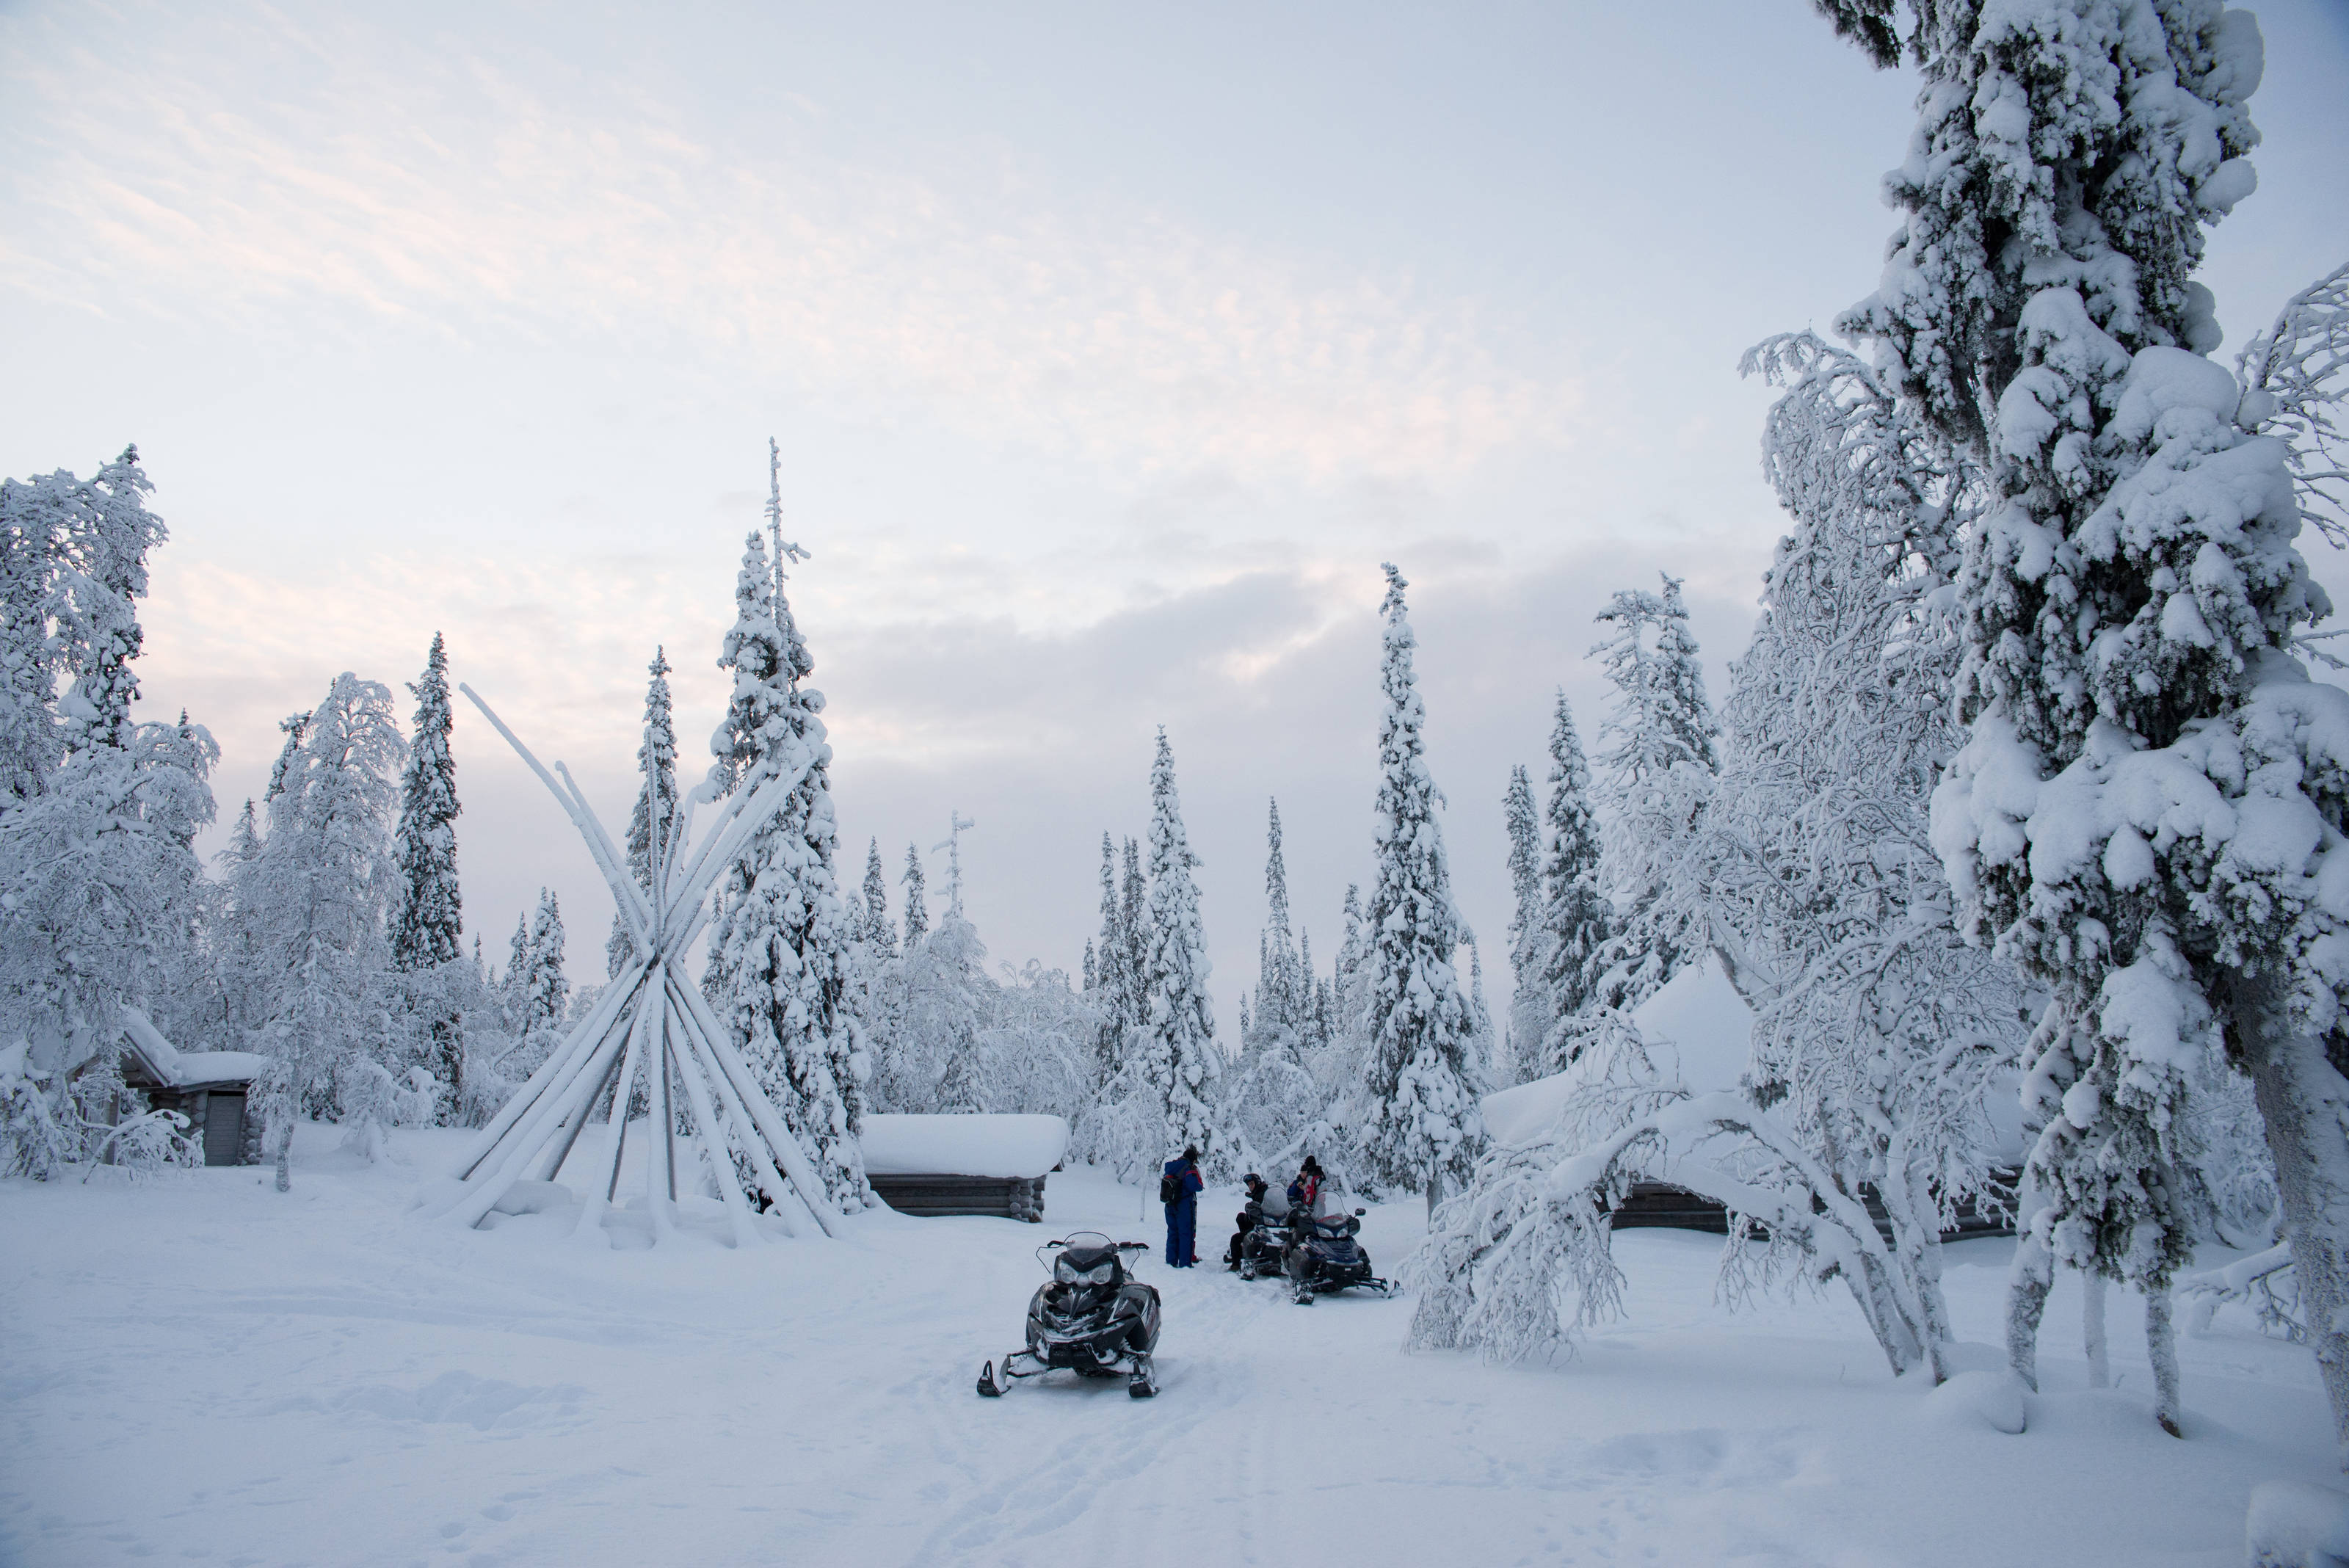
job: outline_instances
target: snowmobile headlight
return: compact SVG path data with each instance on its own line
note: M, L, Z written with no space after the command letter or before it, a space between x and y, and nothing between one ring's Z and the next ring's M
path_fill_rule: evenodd
M1088 1270L1079 1270L1064 1256L1056 1262L1054 1272L1057 1280L1069 1285L1093 1285L1107 1284L1115 1275L1115 1260L1106 1260Z

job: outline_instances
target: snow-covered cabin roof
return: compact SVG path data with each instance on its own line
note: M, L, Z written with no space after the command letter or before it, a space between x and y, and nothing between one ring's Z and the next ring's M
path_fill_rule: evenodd
M1067 1147L1070 1126L1061 1116L1048 1115L961 1114L957 1115L868 1115L864 1118L861 1140L865 1170L879 1175L957 1175L1004 1179L1041 1177L1059 1165Z
M243 1052L180 1052L140 1010L127 1005L122 1009L122 1043L146 1074L164 1087L184 1088L218 1084L245 1084L261 1075L267 1060L258 1054Z
M1658 1068L1669 1075L1676 1068L1689 1087L1698 1093L1733 1089L1748 1066L1754 1014L1708 950L1700 963L1684 968L1630 1014ZM1537 1136L1556 1123L1570 1096L1599 1069L1599 1064L1587 1057L1561 1073L1489 1095L1482 1102L1486 1131L1497 1143L1516 1143Z

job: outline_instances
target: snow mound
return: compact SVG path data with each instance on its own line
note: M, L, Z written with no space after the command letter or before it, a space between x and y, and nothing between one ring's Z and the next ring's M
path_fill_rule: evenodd
M865 1170L877 1175L948 1174L993 1178L1032 1178L1044 1175L1060 1164L1070 1138L1067 1121L1056 1115L880 1115L864 1116L861 1139Z
M1754 1015L1709 951L1701 962L1684 969L1630 1014L1660 1068L1669 1073L1675 1064L1688 1088L1698 1094L1734 1089L1748 1063ZM1568 1099L1598 1066L1588 1058L1563 1072L1485 1096L1482 1103L1486 1133L1498 1144L1516 1144L1541 1135L1557 1122Z
M2010 1372L1980 1369L1959 1372L1928 1394L1925 1409L1934 1419L1955 1426L1983 1427L2007 1434L2020 1434L2025 1429L2026 1417L2023 1386Z
M2339 1568L2349 1563L2349 1495L2329 1487L2302 1482L2271 1481L2253 1489L2246 1525L2246 1556L2252 1568Z

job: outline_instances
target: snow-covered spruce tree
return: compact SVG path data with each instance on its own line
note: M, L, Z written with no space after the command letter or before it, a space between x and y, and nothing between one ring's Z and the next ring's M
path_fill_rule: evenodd
M917 846L909 843L901 880L905 889L905 945L908 952L927 936L928 919L924 867Z
M78 524L67 535L62 569L64 587L57 631L67 650L66 666L73 681L59 705L67 751L122 745L131 722L129 710L139 692L130 664L140 652L142 635L133 601L148 593L147 554L169 536L161 520L147 510L144 498L152 489L133 445L107 465L81 490Z
M1093 998L1102 1016L1097 1041L1095 1076L1105 1092L1125 1069L1133 1056L1133 1045L1146 1027L1147 888L1140 867L1138 844L1131 838L1124 841L1123 874L1121 877L1111 835L1103 832L1101 877L1100 931L1094 942Z
M1266 879L1268 916L1259 939L1259 976L1252 1012L1243 1001L1241 1056L1236 1071L1226 1075L1226 1107L1221 1118L1227 1131L1243 1141L1239 1158L1260 1166L1292 1164L1304 1152L1294 1147L1299 1135L1323 1106L1322 1098L1305 1062L1306 1034L1313 1001L1311 979L1291 929L1280 818L1276 800L1269 808Z
M2300 524L2286 444L2248 431L2267 412L2204 356L2220 341L2209 290L2192 282L2205 232L2253 189L2247 99L2263 69L2256 21L2213 0L2112 0L2095 6L1830 0L1822 8L1887 66L1906 48L1925 77L1910 156L1886 183L1903 217L1878 291L1845 317L1845 330L1872 338L1922 419L1986 468L1995 499L1971 540L1959 587L1968 653L1960 700L1971 736L1934 800L1934 833L1969 926L2052 991L2026 1079L2026 1109L2042 1127L2028 1166L2026 1233L2017 1253L2009 1352L2026 1379L2053 1261L2092 1269L2146 1290L2158 1419L2175 1431L2179 1409L2168 1287L2189 1246L2176 1133L2196 1061L2224 1041L2259 1087L2291 1232L2325 1331L2317 1350L2342 1436L2349 1439L2349 1158L2343 1141L2342 919L2320 869L2342 840L2349 695L2309 682L2290 648L2295 629L2330 609L2292 543Z
M647 684L637 762L641 783L630 818L626 846L629 868L638 886L649 891L654 888L656 855L667 853L678 807L677 750L666 649L657 646L647 669ZM607 979L616 979L635 957L635 942L616 913L606 945Z
M1550 840L1542 866L1542 950L1547 963L1542 992L1550 1011L1527 1075L1537 1076L1563 1070L1579 1053L1588 1035L1590 1012L1598 999L1600 957L1614 932L1614 909L1602 887L1603 841L1592 803L1590 773L1567 698L1562 689L1556 695L1546 815Z
M337 1109L339 1071L347 1064L381 1054L387 1039L379 986L390 962L387 928L398 882L390 843L405 754L388 687L346 672L336 679L325 701L288 734L299 743L279 761L262 850L231 886L237 916L264 962L267 1012L261 1028L270 1064L255 1087L264 1118L264 1149L277 1163L280 1191L288 1185L290 1139L296 1120Z
M1469 949L1471 963L1468 993L1473 1044L1471 1059L1479 1064L1480 1075L1489 1076L1490 1065L1497 1062L1500 1049L1497 1034L1485 994L1480 946L1475 942L1473 931L1464 931L1464 940Z
M1114 1170L1121 1178L1146 1179L1160 1135L1161 1097L1150 1076L1148 986L1149 940L1148 883L1143 873L1138 841L1123 840L1122 867L1115 841L1103 832L1099 931L1092 942L1092 987L1086 997L1096 1016L1094 1092L1072 1134L1077 1157Z
M1257 993L1258 1027L1295 1033L1302 1003L1302 984L1291 924L1279 813L1277 799L1268 803L1267 877L1268 919L1260 939L1260 971Z
M424 1068L445 1088L444 1116L461 1097L464 1053L461 1014L449 996L443 971L461 955L461 900L455 858L454 820L460 813L450 742L452 722L444 640L436 631L421 679L408 689L418 699L392 851L398 886L390 940L392 967L398 972Z
M1550 1009L1547 998L1540 818L1526 768L1514 764L1504 799L1505 830L1509 847L1506 862L1513 893L1512 913L1508 927L1513 982L1508 1009L1503 1025L1501 1047L1491 1070L1495 1087L1506 1087L1535 1075L1538 1043L1547 1035Z
M1663 576L1661 594L1620 589L1596 619L1612 629L1590 652L1600 659L1617 696L1599 733L1608 743L1599 760L1605 802L1614 812L1603 850L1603 880L1616 924L1589 966L1588 998L1602 1006L1629 1011L1654 992L1702 946L1702 934L1686 929L1687 910L1667 897L1666 887L1699 828L1718 763L1713 744L1717 730L1704 691L1699 659L1677 579Z
M719 663L734 673L734 690L724 722L713 737L712 783L728 794L812 763L788 804L748 844L722 883L703 987L764 1090L788 1120L835 1202L855 1209L869 1200L857 1137L870 1066L859 1023L847 1004L852 939L833 868L836 838L821 693L801 684L813 668L784 594L784 561L802 554L780 537L779 460L771 443L770 525L775 554L755 532L748 537L737 587L738 618L725 639ZM750 1192L748 1166L737 1156L738 1171Z
M1381 683L1385 700L1379 741L1381 776L1375 818L1376 875L1366 916L1369 937L1368 1064L1362 1088L1362 1154L1374 1179L1393 1188L1425 1189L1432 1215L1447 1183L1466 1178L1483 1141L1479 1065L1471 1058L1474 1021L1453 965L1463 929L1453 899L1436 808L1441 799L1426 766L1423 737L1423 710L1412 659L1415 642L1404 605L1405 580L1387 564Z
M1230 1152L1215 1122L1222 1056L1215 1042L1212 1003L1206 988L1209 968L1193 870L1202 863L1190 848L1180 808L1171 747L1161 728L1151 775L1153 812L1149 831L1149 946L1146 977L1147 1024L1137 1056L1156 1114L1161 1160L1188 1145L1200 1148L1204 1168L1226 1176Z
M896 936L888 913L886 878L876 838L868 840L868 857L863 885L864 924L860 936L875 964L895 956Z
M1335 1125L1350 1126L1361 1086L1368 1074L1370 991L1374 973L1369 933L1365 931L1359 885L1349 883L1341 906L1341 938L1330 982L1329 1023L1321 1053L1308 1059ZM1330 1165L1330 1154L1316 1148L1325 1167Z
M550 1053L566 1027L569 1018L571 988L566 971L566 935L556 894L543 887L530 926L526 971L521 985L524 1034L533 1044L524 1049L532 1069Z
M871 1067L864 1088L866 1112L885 1110L885 1061L895 1029L889 1012L892 971L897 961L896 932L888 913L886 876L875 838L870 838L862 891L848 898L845 909L852 931L849 985L845 1004L857 1021Z

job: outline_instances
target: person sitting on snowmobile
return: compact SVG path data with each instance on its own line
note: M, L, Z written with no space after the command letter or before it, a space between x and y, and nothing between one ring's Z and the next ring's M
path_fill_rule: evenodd
M1291 1210L1309 1217L1315 1210L1315 1206L1323 1180L1323 1171L1313 1156L1307 1155L1296 1177L1288 1187L1287 1196Z
M1258 1173L1249 1172L1242 1179L1247 1193L1247 1205L1236 1216L1236 1231L1227 1247L1226 1262L1227 1272L1238 1272L1249 1232L1266 1220L1264 1206L1270 1190L1269 1186Z
M1179 1157L1164 1164L1160 1195L1165 1209L1167 1232L1166 1259L1170 1267L1184 1268L1196 1265L1195 1235L1197 1197L1204 1189L1204 1181L1196 1165L1201 1152L1194 1146L1187 1146Z

